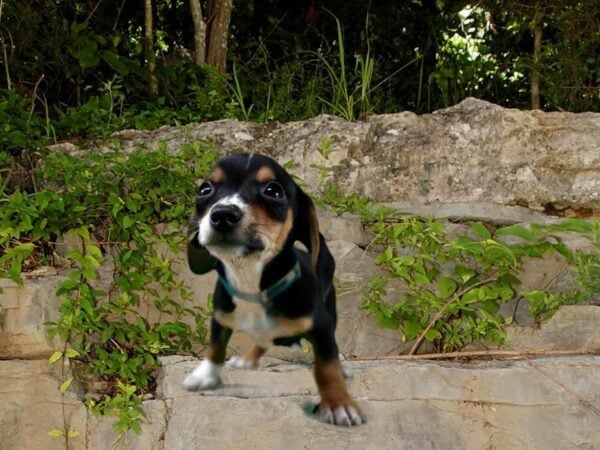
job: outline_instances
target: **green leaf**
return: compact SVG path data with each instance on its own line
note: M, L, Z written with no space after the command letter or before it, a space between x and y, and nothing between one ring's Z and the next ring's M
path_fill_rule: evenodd
M481 223L477 222L470 222L470 225L472 229L477 235L483 239L491 239L492 236L488 229Z
M471 290L462 295L461 300L462 304L466 305L478 302L480 301L480 288L475 288Z
M448 277L444 277L439 280L437 286L438 291L440 295L443 299L447 299L456 292L457 288L457 284L453 279Z
M18 245L11 249L14 253L15 255L19 255L20 257L25 258L31 254L35 247L33 243L23 243Z
M90 268L84 268L82 271L83 276L87 279L85 280L91 281L95 280L97 278L97 274L96 271Z
M382 314L376 314L376 319L378 323L382 328L391 329L397 329L398 327L398 321L396 318L387 316Z
M441 337L441 333L437 330L433 328L432 328L425 333L425 337L428 341L432 341Z
M120 60L119 56L115 53L111 51L106 50L101 53L103 60L110 65L112 69L120 75L125 76L129 74L130 70L127 64Z
M593 226L590 222L580 219L567 219L557 224L551 225L549 228L553 230L569 232L574 232L583 234L587 234L593 232Z
M68 433L68 437L76 437L80 435L81 434L77 431L75 430L69 430Z
M70 377L64 381L61 385L59 389L61 393L65 393L68 389L70 386L74 378L72 377Z
M573 251L566 245L561 241L558 242L553 244L552 243L553 248L568 261L570 261L573 257Z
M454 273L460 277L463 283L465 283L475 276L476 272L475 271L459 265L457 265L454 270Z
M87 246L86 247L86 253L90 256L94 258L100 262L103 258L101 249L96 245L89 245Z
M69 358L73 358L81 355L80 354L77 350L76 350L72 348L67 348L65 352L66 357Z
M135 224L135 219L129 216L125 216L123 219L123 228L125 229L129 228L133 225Z
M496 300L492 299L490 299L483 302L482 301L481 308L484 310L493 315L497 313L499 309L499 306Z
M140 204L139 201L132 197L128 197L125 201L125 203L128 209L133 212L138 212L140 208Z
M86 241L90 241L90 235L89 230L86 226L82 226L82 227L75 228L68 231L67 234L70 237L75 237L77 236L82 238Z
M141 435L142 431L141 428L140 423L137 419L136 421L133 421L130 425L133 432L137 435Z
M62 357L63 353L64 352L58 351L56 351L50 356L48 361L50 365L54 364L55 363Z
M64 435L64 431L59 429L53 429L49 431L48 432L47 434L52 437L63 437Z
M430 281L426 275L419 273L415 273L414 276L415 282L422 285L429 284L430 282Z
M497 236L504 236L508 235L515 236L519 237L527 241L535 241L537 236L524 226L515 224L516 225L510 225L499 229L496 233Z
M500 276L497 281L498 284L510 286L517 285L521 284L521 281L515 276L509 273L507 273Z
M410 320L405 320L402 327L403 331L407 338L409 340L413 339L420 335L422 331L422 326L418 322Z

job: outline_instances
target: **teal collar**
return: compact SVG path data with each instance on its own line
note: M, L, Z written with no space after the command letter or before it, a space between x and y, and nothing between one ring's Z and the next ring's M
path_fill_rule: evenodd
M290 271L274 284L270 287L257 293L249 293L240 291L230 284L224 276L220 274L219 280L227 292L233 297L241 299L249 302L258 303L264 305L287 289L301 277L301 269L299 261L298 260Z

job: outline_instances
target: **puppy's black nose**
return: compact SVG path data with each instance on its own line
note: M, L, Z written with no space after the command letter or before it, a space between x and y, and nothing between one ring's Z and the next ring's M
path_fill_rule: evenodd
M230 205L215 205L212 210L210 216L210 223L214 229L220 232L227 232L232 230L241 220L243 216L242 210L237 206L229 204Z

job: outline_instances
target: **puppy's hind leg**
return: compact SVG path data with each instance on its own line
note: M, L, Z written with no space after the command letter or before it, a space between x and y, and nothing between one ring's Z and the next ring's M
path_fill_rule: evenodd
M213 319L211 323L211 335L210 344L207 355L197 367L189 374L185 378L182 383L183 388L190 391L202 390L215 388L221 384L220 373L225 360L227 344L233 331L221 325Z
M242 356L235 355L228 360L227 365L233 368L242 369L254 369L258 367L259 360L266 351L267 350L259 346L254 346L249 350Z

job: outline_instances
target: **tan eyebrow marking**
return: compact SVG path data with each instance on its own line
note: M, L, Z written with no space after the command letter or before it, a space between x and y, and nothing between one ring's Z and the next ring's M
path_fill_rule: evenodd
M213 170L213 172L209 175L208 180L214 183L218 183L222 182L225 178L225 174L223 170L219 167L218 167Z
M262 166L257 172L255 177L258 182L261 183L265 183L269 181L275 180L275 176L272 170L272 169L267 166Z

